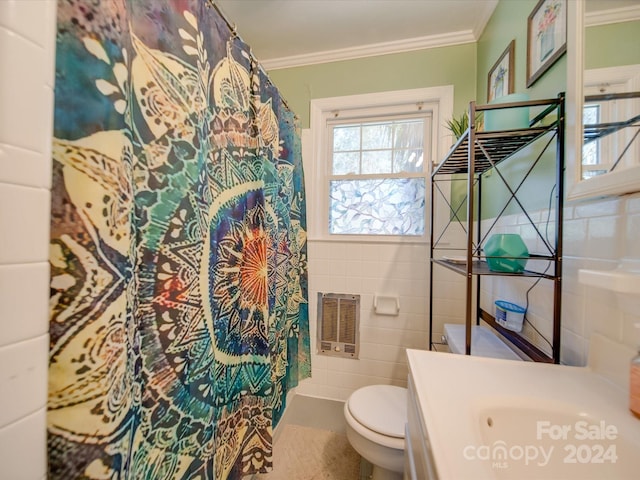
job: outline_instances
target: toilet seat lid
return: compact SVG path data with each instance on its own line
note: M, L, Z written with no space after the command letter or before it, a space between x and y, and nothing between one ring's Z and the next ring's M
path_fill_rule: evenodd
M358 422L367 428L383 435L399 438L404 438L405 424L407 420L407 390L401 387L386 385L373 385L358 389L349 397L348 404L349 412Z

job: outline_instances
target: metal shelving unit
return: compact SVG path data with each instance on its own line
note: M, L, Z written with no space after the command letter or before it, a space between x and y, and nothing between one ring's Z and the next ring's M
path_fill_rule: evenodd
M429 332L431 343L430 348L434 350L433 329L434 314L433 306L434 266L443 267L465 276L466 281L465 300L465 346L467 356L471 353L471 326L483 321L500 333L505 339L535 361L553 363L560 363L560 331L562 256L562 235L564 152L564 93L553 99L478 106L474 102L470 102L469 111L470 126L432 173L431 192L430 294L429 313L430 319ZM481 308L480 301L481 278L488 275L507 277L515 276L543 278L553 282L553 337L551 341L551 355L547 354L520 333L506 329L497 323L493 315ZM549 266L545 269L530 269L520 273L503 273L489 270L482 249L482 245L493 227L512 201L519 206L548 250L549 254L533 254L526 258L531 262L544 261ZM548 243L518 198L518 191L555 139L555 178L556 200L554 206L554 240ZM519 107L534 107L542 111L531 120L528 128L488 132L478 131L475 119L479 112ZM511 195L484 237L480 229L483 177L490 171L495 172ZM548 136L548 142L537 158L526 158L529 163L524 179L514 188L500 171L500 164L536 141L544 141ZM466 220L461 220L459 210L452 206L439 184L452 182L451 175L466 174ZM459 224L466 235L466 245L458 248L441 244L443 236L451 224ZM437 236L434 231L436 193L447 203L450 214L449 221ZM464 252L465 262L453 262L437 256L439 250Z

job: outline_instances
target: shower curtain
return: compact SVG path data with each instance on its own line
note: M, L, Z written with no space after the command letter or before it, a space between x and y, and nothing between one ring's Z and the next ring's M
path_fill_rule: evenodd
M305 199L297 120L255 60L248 46L235 36L217 10L203 0L60 0L58 6L50 259L51 297L48 438L50 479L233 479L271 469L272 430L284 410L287 391L310 374L305 231Z

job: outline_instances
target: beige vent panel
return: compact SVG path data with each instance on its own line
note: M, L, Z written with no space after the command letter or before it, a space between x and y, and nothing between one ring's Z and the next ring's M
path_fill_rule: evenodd
M338 342L338 322L335 321L338 315L339 299L327 298L323 300L322 311L322 333L321 337L322 341L331 342Z
M355 333L356 331L356 312L358 309L356 300L344 299L340 301L339 324L339 337L341 342L352 344L356 343Z
M318 353L328 355L352 358L358 358L359 346L359 324L360 296L351 294L318 293Z

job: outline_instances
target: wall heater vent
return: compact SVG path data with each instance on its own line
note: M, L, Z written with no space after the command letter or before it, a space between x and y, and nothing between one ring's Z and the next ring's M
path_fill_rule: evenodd
M352 358L358 358L359 348L359 328L360 296L349 294L318 293L318 353L328 355Z

